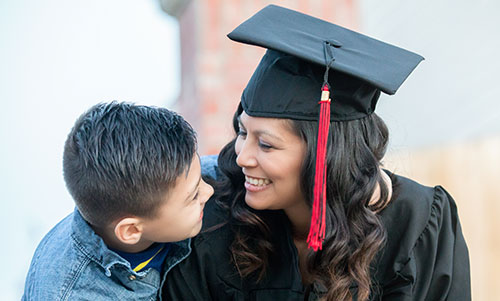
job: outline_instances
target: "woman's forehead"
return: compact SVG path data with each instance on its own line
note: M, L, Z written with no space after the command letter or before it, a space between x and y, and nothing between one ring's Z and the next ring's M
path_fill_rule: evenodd
M261 117L252 116L248 115L244 110L238 117L238 120L245 125L246 123L250 123L253 125L265 125L270 124L286 126L290 127L291 125L291 120L286 118Z
M295 132L292 125L292 121L289 119L281 118L263 117L259 117L249 116L246 112L242 112L238 119L242 126L248 131L258 132L261 133L268 134L272 136L277 136L282 138L286 138L290 136L298 137Z

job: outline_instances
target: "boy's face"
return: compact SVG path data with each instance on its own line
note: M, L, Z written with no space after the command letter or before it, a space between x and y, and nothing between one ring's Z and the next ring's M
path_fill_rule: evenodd
M199 155L194 155L187 174L183 173L177 179L175 185L171 188L166 196L163 205L160 206L158 214L155 218L144 220L142 239L154 242L171 242L180 241L198 234L202 226L203 209L205 204L212 195L214 191L212 187L201 179L201 169Z

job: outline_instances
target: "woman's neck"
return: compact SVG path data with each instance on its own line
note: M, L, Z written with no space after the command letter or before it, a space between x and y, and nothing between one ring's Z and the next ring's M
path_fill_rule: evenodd
M385 183L388 190L388 194L386 202L386 207L392 197L392 191L393 193L392 185L392 181L391 179L384 170L380 170L382 178ZM381 191L380 186L378 183L373 193L369 203L371 205L377 202L380 198ZM383 209L382 207L380 210Z
M292 232L294 239L299 241L306 240L308 235L310 226L311 210L308 205L304 202L298 202L292 207L284 209L285 212L292 225ZM381 169L381 174L384 181L388 189L388 202L392 196L392 182L389 176ZM369 203L372 204L376 202L380 197L380 186L377 184Z
M310 224L311 209L309 207L305 202L300 202L293 206L285 209L284 210L287 216L290 221L292 228L292 234L295 240L306 240L309 232Z
M309 252L307 245L307 239L309 231L310 226L310 222L311 210L305 201L304 202L300 202L293 207L288 208L284 210L291 224L293 242L296 248L298 257L298 265L301 275L302 283L307 286L312 282L312 278L308 271L307 266L307 255Z

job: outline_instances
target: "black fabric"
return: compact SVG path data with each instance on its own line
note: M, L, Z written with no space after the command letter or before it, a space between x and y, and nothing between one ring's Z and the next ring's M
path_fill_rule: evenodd
M467 247L462 234L454 200L442 187L425 187L403 177L395 176L397 194L380 215L388 234L388 240L385 248L381 250L372 264L372 275L373 287L370 300L449 300L458 301L471 299L469 273L469 263ZM193 241L193 252L187 259L173 268L168 275L162 292L164 300L304 300L309 291L307 300L317 300L323 289L316 285L307 288L302 285L300 272L298 266L298 256L290 234L287 220L282 211L274 211L275 217L270 225L273 233L273 244L276 248L276 252L270 260L269 272L263 281L255 283L252 278L242 280L231 260L230 246L233 236L228 224L215 230L200 234ZM223 223L227 220L226 213L212 200L207 203L204 218L204 228Z
M325 69L324 67L306 62L296 57L273 50L268 50L253 74L242 95L241 104L248 115L256 117L264 117L287 118L299 120L318 120L320 108L319 102ZM333 87L331 95L331 115L330 120L352 120L361 118L373 113L381 91L363 81L342 73L330 71L329 80Z
M269 49L261 61L242 95L242 102L246 112L252 116L287 118L307 120L318 120L319 102L326 66L331 66L328 79L332 92L332 109L331 120L351 120L361 118L373 112L380 93L394 94L404 81L423 58L419 55L325 21L288 9L273 5L269 5L240 25L227 36L234 41L260 46Z

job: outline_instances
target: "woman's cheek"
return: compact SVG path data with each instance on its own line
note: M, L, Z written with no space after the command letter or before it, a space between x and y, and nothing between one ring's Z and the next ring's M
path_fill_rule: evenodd
M240 137L238 135L238 139L237 137L234 147L236 155L238 155L240 153L241 149L241 142L242 142Z

